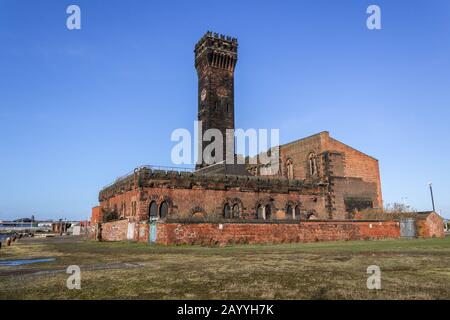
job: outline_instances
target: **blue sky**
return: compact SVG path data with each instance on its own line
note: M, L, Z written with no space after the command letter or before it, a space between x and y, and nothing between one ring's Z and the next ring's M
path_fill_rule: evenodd
M175 128L193 129L197 108L197 77L193 63L193 49L197 40L209 29L239 38L239 59L235 76L235 92L236 126L242 128L279 128L281 144L325 130L338 139L379 159L384 200L388 203L405 201L418 210L428 210L431 206L427 183L433 181L437 209L450 218L450 171L448 167L450 155L450 2L446 0L422 1L331 1L318 0L292 1L154 1L48 0L44 1L0 0L0 219L11 219L33 214L38 218L90 218L90 208L96 204L99 190L117 177L142 164L171 165L170 152L174 144L169 137ZM74 3L81 7L82 29L69 31L66 27L66 7ZM382 17L382 30L368 30L366 8L371 4L380 5Z

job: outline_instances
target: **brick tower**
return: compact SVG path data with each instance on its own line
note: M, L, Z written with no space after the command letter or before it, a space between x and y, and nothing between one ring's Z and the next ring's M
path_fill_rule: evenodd
M222 157L215 156L215 163L219 163L220 159L225 160L227 152L234 157L234 138L229 144L231 148L226 149L226 129L234 129L234 72L237 59L237 50L238 46L237 39L208 31L198 42L195 47L195 66L198 76L198 120L202 122L202 129L199 133L199 139L202 139L204 132L208 129L217 129L222 133L223 141L223 152ZM205 147L211 143L211 141L203 142L199 143L199 151L203 151ZM203 161L201 164L197 164L197 169L204 168L207 164Z

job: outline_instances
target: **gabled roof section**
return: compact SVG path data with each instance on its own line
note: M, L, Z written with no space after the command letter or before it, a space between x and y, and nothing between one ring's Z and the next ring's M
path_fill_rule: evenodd
M329 132L327 131L323 131L309 136L292 141L284 144L280 145L280 147L286 146L297 143L303 141L308 140L312 138L315 138L321 136L328 136L329 138Z
M378 161L378 159L361 151L350 146L330 136L329 132L327 131L321 131L321 132L302 138L287 143L279 146L282 147L286 146L314 138L321 137L325 139L329 139L357 152L374 160ZM331 148L330 151L334 151Z
M339 140L336 139L332 137L329 137L329 139L331 139L351 149L363 155L373 159L374 160L378 161L378 159L359 150L352 147L347 144L344 143Z

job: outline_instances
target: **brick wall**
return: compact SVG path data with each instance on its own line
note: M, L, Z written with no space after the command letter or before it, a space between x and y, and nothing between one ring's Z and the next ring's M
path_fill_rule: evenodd
M415 219L416 230L417 232L417 237L422 238L428 238L437 237L441 238L445 237L444 223L444 219L435 212L431 211L423 212L387 212L368 211L364 212L358 212L354 214L354 219L373 220L392 220L399 221L405 218L411 218Z
M362 178L364 181L375 184L377 189L377 202L373 204L380 209L382 205L381 182L379 168L378 160L348 146L341 142L330 137L324 140L324 149L342 152L345 154L344 159L344 176Z
M197 212L208 216L222 216L225 202L232 206L238 203L241 219L256 219L256 209L258 204L265 205L270 204L272 209L272 218L283 219L288 203L300 204L301 210L300 214L304 215L306 212L313 211L318 218L324 219L328 218L325 207L325 198L320 188L312 186L299 187L295 188L280 187L277 192L263 190L255 192L244 183L239 188L224 188L223 185L215 186L212 177L208 187L192 185L186 188L150 187L144 187L115 194L114 196L100 202L100 206L106 210L117 208L119 215L132 221L148 220L150 203L155 200L159 209L162 202L168 203L169 209L168 216L190 217ZM133 216L132 202L136 202L136 212Z
M119 221L115 221L104 223L101 226L101 239L107 241L123 241L127 240L128 221L126 220L117 220Z
M297 179L310 179L308 156L313 152L317 157L316 161L319 177L328 179L331 184L329 191L331 198L326 206L333 209L327 218L340 219L344 219L347 211L343 201L347 197L359 197L372 200L372 204L374 208L382 208L382 203L381 184L378 160L359 151L329 136L329 132L321 132L321 133L302 139L280 146L281 174L286 177L286 163L289 158L293 161L294 169L294 177Z
M299 224L293 224L241 223L213 224L209 223L189 224L182 224L172 223L158 224L157 231L157 242L161 244L188 244L211 245L240 244L275 243L313 242L322 241L352 240L373 239L396 238L400 237L399 223L394 221L356 222L334 221L332 222L303 222Z
M284 243L353 240L362 240L392 238L400 238L400 226L398 221L383 221L379 220L359 221L303 221L299 223L256 223L252 222L244 223L157 223L157 243L166 245L175 244L220 245L231 244ZM123 241L130 240L142 242L149 242L149 224L145 222L138 222L134 223L127 220L118 220L113 222L103 223L101 227L101 239L105 241ZM425 218L416 218L417 236L422 238L445 237L442 218L436 214L432 213ZM128 227L130 223L134 226L133 239L127 239Z
M288 159L292 159L294 166L294 179L305 179L309 177L308 157L310 153L314 153L317 155L323 151L322 144L323 146L323 139L325 139L328 134L327 132L323 132L318 134L302 139L280 146L280 159L281 165L282 175L286 177L287 176L285 164ZM321 171L320 163L318 163L319 171Z
M435 213L431 213L424 219L417 219L416 221L417 233L418 237L427 238L431 238L435 237L440 238L445 238L445 233L443 220L440 216Z
M333 206L334 210L333 216L337 219L344 219L348 218L348 214L346 211L345 199L349 197L354 197L359 198L368 199L372 200L374 207L377 207L377 184L373 183L364 182L361 178L337 177L333 177L330 181L333 194L333 198L334 202Z
M100 206L97 206L92 208L91 221L91 225L94 225L98 223L102 222L102 211Z

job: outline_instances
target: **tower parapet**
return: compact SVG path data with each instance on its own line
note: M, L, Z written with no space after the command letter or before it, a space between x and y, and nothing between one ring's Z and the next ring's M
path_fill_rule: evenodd
M233 72L237 61L237 55L238 43L237 38L235 38L221 34L215 33L208 31L197 43L195 47L195 64L197 71L203 67L207 66L217 68L224 69Z

